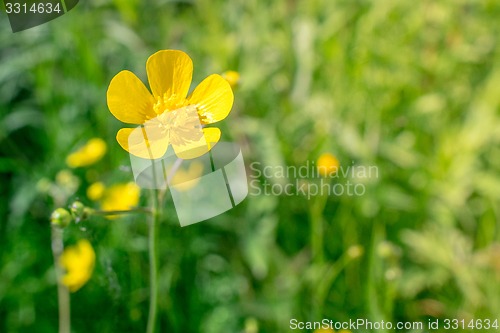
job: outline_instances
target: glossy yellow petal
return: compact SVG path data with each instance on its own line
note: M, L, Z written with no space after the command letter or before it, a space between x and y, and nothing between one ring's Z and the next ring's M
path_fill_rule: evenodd
M219 128L213 127L209 127L211 128L204 128L203 130L205 138L206 141L208 146L208 150L212 149L218 142L219 141L221 136L221 132Z
M165 153L168 147L169 142L168 135L154 135L155 133L146 129L149 127L138 127L136 128L123 128L118 131L116 138L121 147L135 156L147 159L156 159L162 157Z
M188 100L188 104L193 105L197 107L201 122L204 124L210 124L224 119L230 113L234 100L234 96L229 83L219 75L213 74L208 77L200 83L189 97Z
M149 84L155 98L161 97L162 101L168 104L178 104L179 101L183 101L186 97L191 83L193 70L193 64L191 58L184 52L176 50L163 50L157 52L149 57L146 66Z
M220 129L216 128L203 128L203 135L199 139L190 141L184 144L179 144L172 142L172 146L176 154L179 158L186 159L191 159L199 157L203 155L213 148L220 139L221 133Z
M142 124L147 120L156 117L153 107L155 100L139 78L129 71L120 71L111 81L107 93L107 102L110 112L119 120L125 123L136 124Z

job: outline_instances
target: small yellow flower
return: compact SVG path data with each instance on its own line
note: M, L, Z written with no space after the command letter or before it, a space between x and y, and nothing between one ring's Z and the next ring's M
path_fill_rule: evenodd
M81 288L91 277L95 263L95 253L93 248L89 241L85 240L80 240L76 245L67 247L63 252L59 260L59 264L65 269L66 273L62 278L61 282L68 287L71 292L75 292Z
M234 98L231 87L227 81L219 75L215 74L209 76L199 84L188 97L188 93L192 79L193 65L191 58L184 52L176 50L161 50L150 56L146 63L146 67L151 94L138 77L129 71L121 71L111 80L107 93L107 102L110 112L120 121L130 124L142 125L142 128L123 128L118 131L116 139L123 149L136 156L148 159L154 159L162 157L170 144L179 158L194 158L202 155L210 150L220 139L221 131L214 127L207 128L203 126L223 120L231 110Z
M98 138L94 138L89 140L86 144L77 150L69 155L66 160L66 163L69 167L74 168L83 167L91 165L97 162L105 155L107 148L106 143L102 139Z
M138 205L140 197L140 188L133 182L122 184L116 184L106 189L101 202L101 206L102 210L110 211L119 210L128 210Z
M233 88L237 87L240 81L240 74L236 71L235 71L229 70L231 71L227 71L222 74L222 77L227 80L231 87Z
M94 201L98 201L99 200L103 197L105 191L105 187L103 183L101 182L96 182L92 184L87 188L87 196L90 200Z
M333 155L329 153L323 153L318 159L317 164L317 168L320 175L324 177L331 177L336 174L340 166L340 164L337 158Z

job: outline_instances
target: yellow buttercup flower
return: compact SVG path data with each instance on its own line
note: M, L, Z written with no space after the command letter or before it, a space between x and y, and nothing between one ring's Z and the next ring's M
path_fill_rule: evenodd
M234 97L229 83L219 75L215 74L209 76L199 84L188 97L188 93L192 79L193 65L191 58L184 52L176 50L161 50L149 57L146 64L147 73L151 94L136 75L129 71L121 71L111 80L107 93L107 102L110 112L119 120L125 123L140 125L142 127L120 129L117 134L117 141L126 151L141 158L154 159L162 157L170 144L179 158L194 158L202 155L207 152L219 141L221 133L218 128L205 128L205 126L222 120L228 115L232 108Z
M105 155L107 148L106 143L102 139L98 138L93 138L88 141L85 145L76 151L72 153L67 157L66 162L69 167L74 168L82 167L91 165L97 162Z
M103 197L105 191L105 187L103 183L101 182L96 182L92 184L87 188L87 197L93 201L97 201Z
M66 285L71 292L75 292L78 290L91 278L95 263L95 253L93 248L89 241L85 240L80 240L76 245L67 247L63 252L59 259L59 264L64 268L66 272L61 281L65 285Z
M330 177L336 174L340 166L340 164L337 158L333 155L329 153L324 153L318 158L317 165L318 172L321 176L326 177Z
M237 71L229 70L231 71L227 71L222 74L222 77L227 80L231 87L233 88L237 87L240 81L240 75Z
M116 184L106 189L103 196L101 203L101 209L104 210L109 211L128 210L138 205L140 197L140 188L133 182L122 184Z

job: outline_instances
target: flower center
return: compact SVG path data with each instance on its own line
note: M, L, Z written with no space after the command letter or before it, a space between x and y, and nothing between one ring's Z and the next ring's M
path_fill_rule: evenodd
M157 115L160 115L166 112L167 112L178 109L186 105L186 100L175 94L168 94L166 93L162 96L157 97L157 100L153 107L153 109Z
M188 145L194 142L199 142L203 135L202 125L195 105L188 105L172 110L166 110L160 114L154 119L150 120L147 131L149 135L152 131L153 137L160 137L169 136L169 142L173 144L173 145L182 146Z

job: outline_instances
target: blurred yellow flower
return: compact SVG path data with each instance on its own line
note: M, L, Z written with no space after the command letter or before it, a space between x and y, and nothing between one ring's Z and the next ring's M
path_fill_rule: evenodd
M95 201L100 200L103 196L105 191L105 187L103 183L101 182L96 182L92 184L87 188L87 196L90 200Z
M222 74L222 77L227 80L231 87L234 88L239 84L240 78L240 74L236 71L235 71L229 70L231 71L227 71Z
M329 153L323 153L318 159L317 164L317 168L320 175L324 177L330 177L334 176L337 172L340 166L340 164L337 158L333 155Z
M98 138L92 138L83 146L76 151L70 154L66 159L66 163L69 167L74 168L82 167L91 165L99 161L103 157L106 152L107 148L106 143L102 139Z
M76 245L67 247L63 252L59 260L59 264L63 267L66 272L61 281L65 285L66 285L71 292L75 292L81 288L91 277L95 263L95 253L93 248L89 241L85 240L80 240Z
M183 169L179 168L175 173L170 183L175 186L176 190L182 191L186 191L194 187L199 183L199 179L203 172L203 166L201 162L195 161L187 169Z
M123 128L118 131L116 138L121 147L130 153L141 158L154 159L162 157L170 144L179 158L194 158L202 155L210 150L220 139L221 131L217 128L201 128L206 125L214 123L224 119L231 110L234 98L232 90L228 82L219 75L215 74L209 76L199 84L189 96L187 95L191 84L193 68L192 60L186 53L176 50L161 50L150 56L146 63L146 67L151 94L136 75L129 71L124 70L119 73L111 80L107 93L107 102L110 112L119 120L125 123L143 125L143 128Z
M128 210L138 205L140 197L140 188L133 182L122 184L116 184L107 188L104 192L103 197L101 201L101 209L107 211L124 210Z

